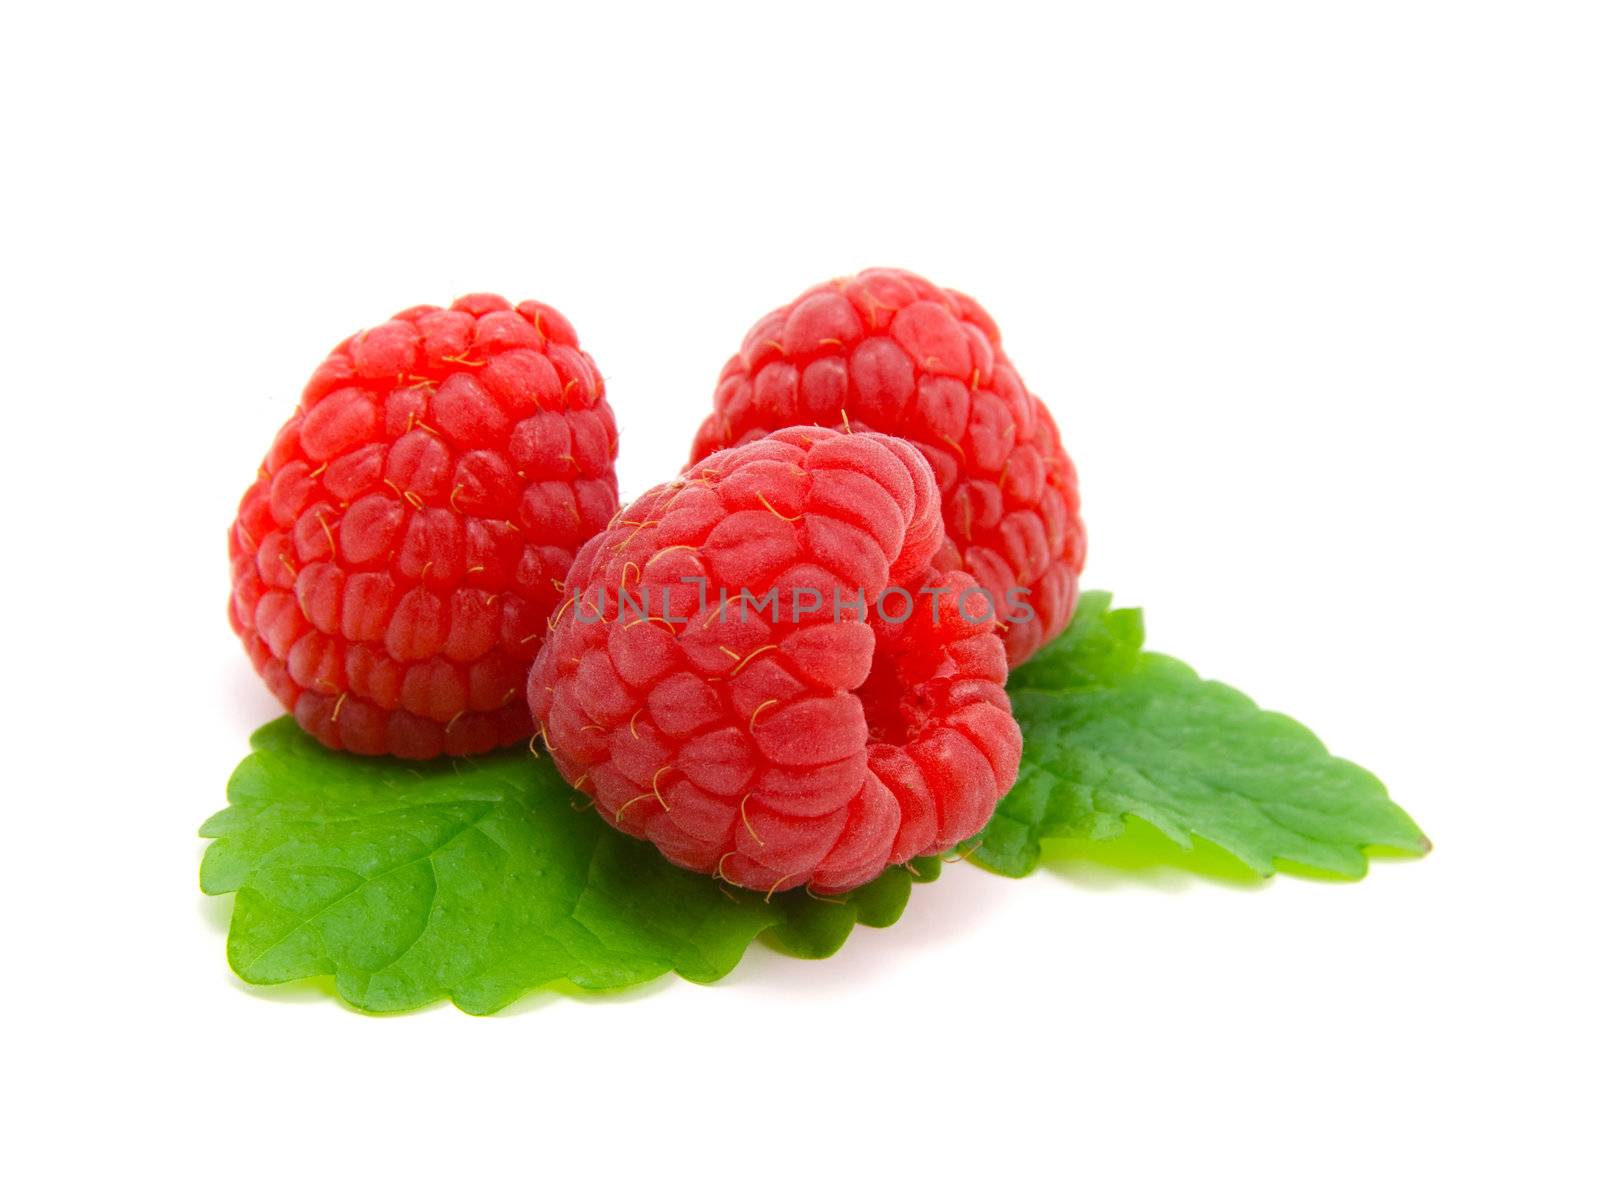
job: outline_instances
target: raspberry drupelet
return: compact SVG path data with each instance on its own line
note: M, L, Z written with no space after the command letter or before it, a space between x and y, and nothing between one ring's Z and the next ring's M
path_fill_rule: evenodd
M813 288L757 322L721 374L712 409L694 440L691 461L796 424L893 434L911 441L930 463L938 480L946 537L933 565L945 570L966 570L999 599L1008 659L1015 667L1065 628L1075 607L1085 548L1076 474L1048 410L1026 388L1003 350L997 325L974 300L905 271L878 268ZM1016 588L1028 589L1022 605L1007 600Z
M476 753L527 738L532 731L524 696L525 678L578 547L604 527L616 510L616 429L601 377L567 320L547 305L477 293L448 307L416 306L339 344L315 372L240 504L229 538L232 579L230 619L264 681L305 730L330 748L414 758Z
M528 684L529 703L560 771L614 827L653 842L670 861L750 889L841 892L869 881L889 865L949 848L980 831L1017 774L1022 739L1003 686L1007 670L1004 647L970 575L930 565L944 538L932 471L910 443L887 436L795 428L711 456L619 512L611 527L580 550Z

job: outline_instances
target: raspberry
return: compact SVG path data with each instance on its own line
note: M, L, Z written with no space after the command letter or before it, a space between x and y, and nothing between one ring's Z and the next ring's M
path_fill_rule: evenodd
M721 374L711 413L695 437L691 462L788 426L808 424L897 435L914 443L932 465L941 497L946 539L933 565L946 570L965 569L999 600L1008 658L1015 667L1065 628L1074 609L1085 548L1076 475L1048 410L1027 390L1005 354L995 322L974 300L905 271L877 269L813 288L757 322Z
M980 831L1016 777L1022 740L1005 692L1005 649L970 575L930 566L944 537L932 472L908 442L885 436L797 427L714 455L641 497L580 551L566 580L566 596L529 678L529 703L559 768L613 826L653 842L673 863L768 892L806 885L820 892L845 891L914 856L941 851Z
M446 309L418 306L342 342L312 375L296 412L282 428L239 508L229 539L232 576L231 620L257 670L304 729L330 748L415 758L480 752L528 737L532 728L521 692L574 552L616 512L616 429L600 376L565 317L534 301L513 307L496 295L468 295Z

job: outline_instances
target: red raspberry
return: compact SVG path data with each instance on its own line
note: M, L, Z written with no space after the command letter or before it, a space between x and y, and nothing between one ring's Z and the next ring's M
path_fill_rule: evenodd
M877 269L813 288L756 323L721 374L711 413L695 437L691 462L788 426L808 424L897 435L913 442L932 465L942 501L946 540L933 565L946 570L965 569L1002 602L1002 621L1009 662L1015 667L1066 627L1075 604L1085 548L1076 475L1048 410L1025 387L1003 351L997 325L974 300L905 271ZM1005 602L1012 588L1027 588L1027 608Z
M522 694L527 673L575 551L616 512L616 431L601 377L565 317L542 303L511 305L496 295L469 295L445 309L417 306L340 344L317 369L240 505L229 539L233 582L230 618L258 671L304 729L331 748L415 758L480 752L527 737L532 729Z
M944 537L931 470L908 442L881 435L796 428L711 456L677 480L648 491L580 551L566 582L566 598L529 678L529 702L559 769L617 829L652 840L672 862L755 889L847 890L916 855L941 851L980 831L1016 777L1022 741L1003 687L1007 667L1002 643L968 575L929 566Z

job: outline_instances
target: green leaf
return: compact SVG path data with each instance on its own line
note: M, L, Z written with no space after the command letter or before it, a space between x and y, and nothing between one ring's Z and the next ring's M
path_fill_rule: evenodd
M1037 865L1042 838L1105 840L1122 836L1128 816L1141 818L1185 851L1199 838L1223 848L1263 877L1282 861L1353 879L1366 874L1368 847L1424 854L1430 843L1374 776L1356 765L1330 755L1314 735L1286 716L1261 710L1244 695L1222 684L1201 680L1191 668L1174 659L1142 650L1143 624L1139 610L1112 610L1108 592L1085 593L1069 630L1014 673L1007 686L1024 736L1023 762L1017 783L975 844L973 859L1005 875L1024 876Z
M772 903L779 908L783 918L769 929L768 938L785 951L800 957L821 958L832 955L844 942L856 923L880 929L893 924L904 911L913 881L928 882L937 879L943 862L939 857L914 858L907 869L890 869L873 881L844 896L819 899L802 891L791 891L773 897Z
M649 844L618 833L576 803L582 800L544 760L517 749L479 758L415 765L327 752L285 717L260 729L228 786L229 806L205 823L200 834L214 839L203 859L200 884L207 894L237 893L227 944L228 963L241 978L258 985L331 975L341 998L371 1013L403 1011L446 998L473 1014L493 1012L542 984L564 979L583 989L609 989L643 982L672 971L700 983L721 978L735 966L751 941L765 931L789 952L816 958L836 952L857 923L886 927L904 910L912 875L897 868L856 892L822 901L801 892L764 898L672 866ZM911 864L926 878L937 874L937 859Z
M491 1013L540 985L563 980L584 989L623 988L673 972L704 983L726 976L758 935L795 955L821 958L837 951L857 924L883 928L900 918L915 879L937 879L940 859L920 858L843 897L822 898L794 891L766 898L669 865L650 844L619 834L595 816L545 761L521 751L417 765L328 752L284 718L262 728L228 785L229 806L206 822L201 885L208 894L237 893L227 944L228 962L241 978L260 985L330 975L340 996L360 1010L393 1013L448 998L467 1012ZM1308 730L1168 657L1144 651L1141 613L1112 607L1107 593L1087 593L1068 631L1013 674L1008 686L1024 736L1022 773L971 852L976 862L1018 877L1036 866L1044 838L1124 846L1101 861L1134 866L1150 857L1150 838L1162 838L1186 851L1209 842L1264 876L1282 861L1353 879L1364 874L1370 847L1424 853L1428 841L1372 775L1328 752Z

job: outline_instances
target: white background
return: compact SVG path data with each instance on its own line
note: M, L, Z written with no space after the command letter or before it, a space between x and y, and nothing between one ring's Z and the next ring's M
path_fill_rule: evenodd
M1600 306L1599 41L1592 7L1576 4L810 5L235 8L11 6L2 35L4 206L5 817L4 1065L12 1195L145 1185L164 1195L831 1195L1068 1192L1077 1195L1595 1195L1595 447ZM812 283L874 264L906 266L974 294L994 313L1027 382L1052 405L1083 478L1091 585L1146 608L1152 643L1294 715L1382 777L1438 844L1427 861L1377 864L1366 882L1229 885L1166 865L1130 872L1069 860L1019 882L954 867L889 931L859 931L834 960L801 963L758 946L716 987L667 980L616 1000L542 994L488 1020L443 1007L392 1020L354 1015L313 985L253 990L230 977L222 954L227 905L197 893L198 839L251 729L275 712L227 627L224 537L235 503L310 371L334 341L403 307L481 289L556 303L603 367L620 424L625 497L677 471L721 365L752 320Z

